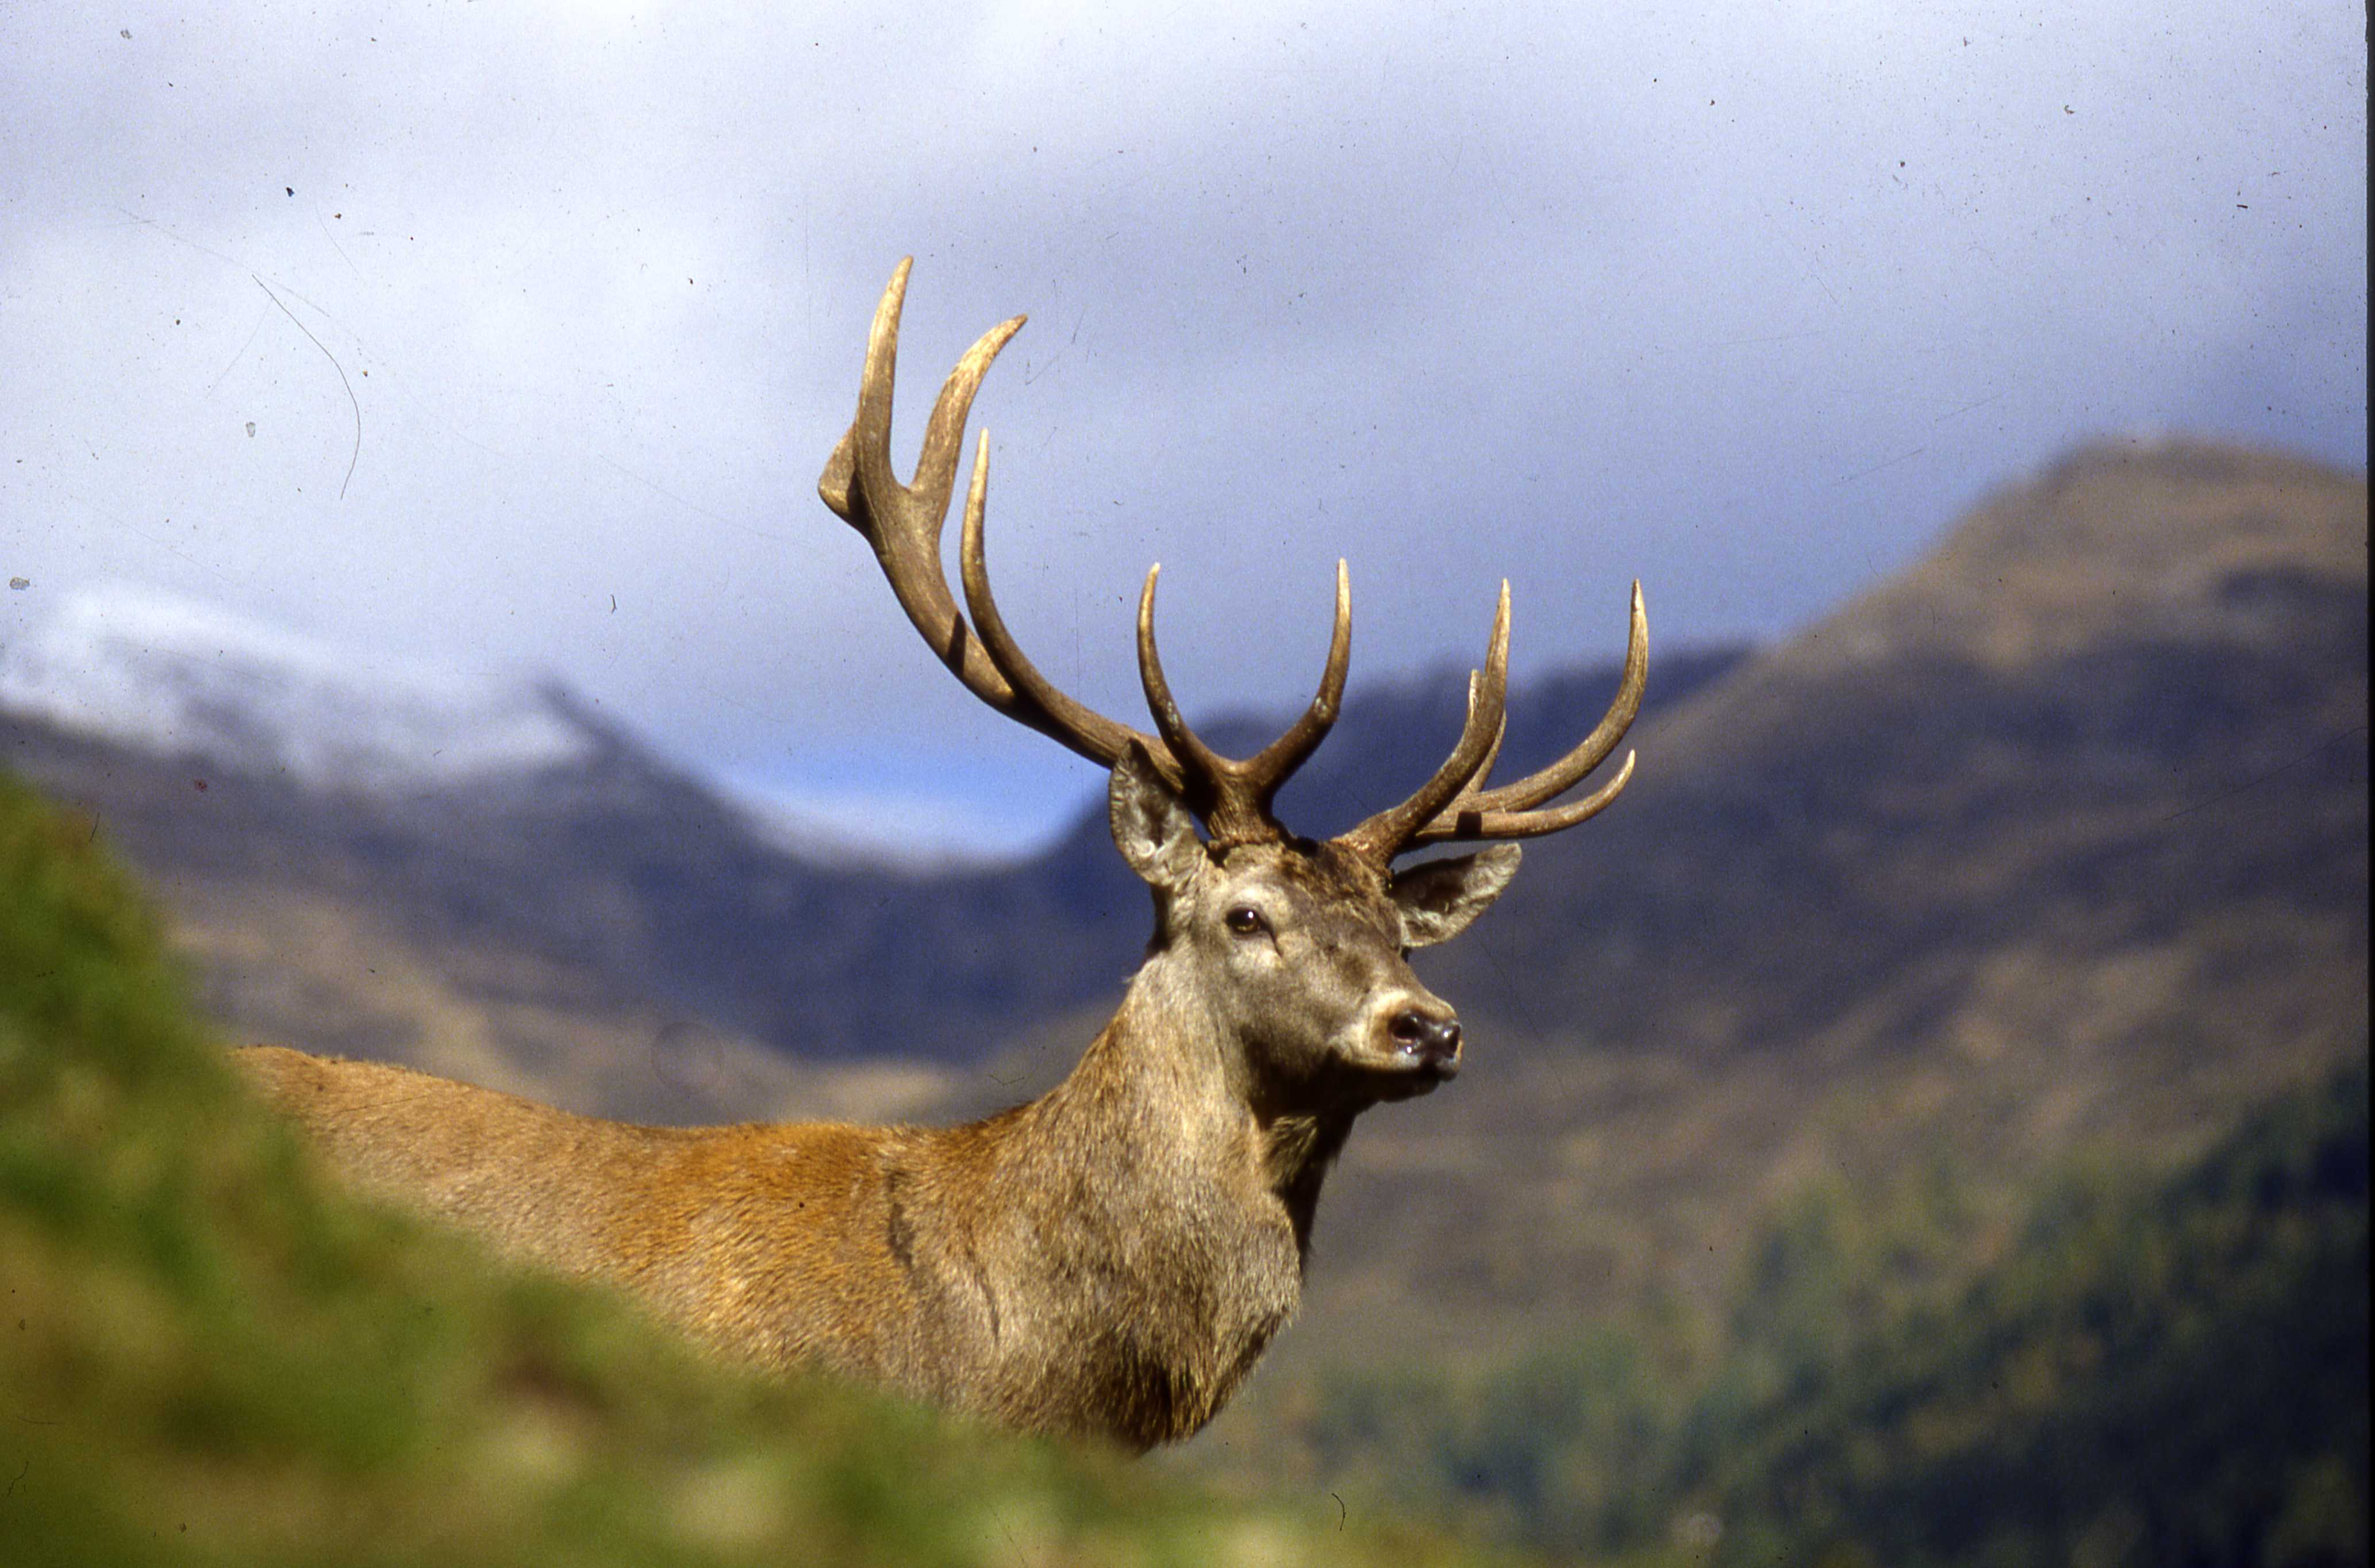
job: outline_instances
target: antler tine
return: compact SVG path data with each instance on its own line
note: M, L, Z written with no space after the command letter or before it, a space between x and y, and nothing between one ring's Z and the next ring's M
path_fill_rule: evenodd
M968 625L949 589L940 557L940 542L971 404L992 361L1026 319L1019 315L989 330L964 354L943 384L929 418L914 480L903 486L895 477L889 450L899 325L913 257L900 262L874 313L856 417L832 454L818 487L822 501L867 538L904 610L940 659L986 704L1102 765L1112 766L1134 738L1143 743L1166 778L1178 779L1178 764L1159 740L1094 713L1058 691L1025 658L998 615L980 560L987 473L987 436L979 442L967 496L963 548L967 599L978 626Z
M1459 812L1500 813L1530 810L1572 787L1603 762L1624 737L1637 714L1646 685L1648 663L1648 635L1642 591L1637 579L1631 592L1627 651L1619 690L1601 722L1576 748L1554 763L1518 781L1465 795L1455 804ZM1489 766L1476 775L1480 782L1489 775Z
M1349 667L1351 616L1347 563L1339 558L1334 616L1330 643L1318 690L1308 708L1287 731L1242 765L1257 788L1258 803L1266 812L1278 789L1313 753L1329 734L1341 713L1341 703Z
M1156 738L1095 713L1058 689L1039 672L1010 632L990 590L984 544L988 442L986 430L980 437L962 527L960 551L962 583L976 634L998 672L1003 675L1016 694L1016 717L1109 767L1134 739L1143 746L1157 769L1175 788L1181 787L1185 776L1173 749Z
M1506 685L1509 619L1508 589L1505 581L1499 596L1485 668L1471 674L1467 712L1460 738L1447 760L1418 791L1400 805L1371 817L1339 837L1338 842L1378 865L1388 864L1463 792L1498 749L1506 723Z
M1138 623L1138 645L1142 687L1160 732L1183 767L1184 786L1191 810L1205 820L1215 845L1275 840L1284 832L1270 811L1275 793L1323 739L1337 718L1349 664L1350 640L1349 577L1345 563L1340 560L1330 645L1318 692L1306 711L1287 732L1251 759L1241 760L1220 756L1198 737L1184 718L1163 672L1153 628L1153 612L1160 565L1152 566L1142 587Z
M1535 837L1562 831L1598 814L1615 799L1632 777L1636 753L1628 752L1614 777L1587 797L1554 808L1533 809L1580 781L1608 757L1637 714L1647 673L1647 626L1642 596L1637 580L1632 589L1626 662L1619 690L1604 718L1584 740L1558 761L1510 784L1486 789L1471 785L1409 837L1407 848L1443 843ZM1472 775L1479 784L1489 774L1490 763Z
M1183 767L1190 808L1210 823L1225 792L1221 782L1230 769L1230 760L1211 749L1193 731L1183 716L1162 669L1153 630L1152 617L1160 562L1151 565L1143 584L1137 622L1137 649L1142 685L1149 708L1164 742Z
M935 653L977 697L1002 713L1013 710L1013 691L973 638L946 584L939 560L939 543L969 407L990 363L1025 320L1019 315L991 329L972 346L944 383L928 423L913 485L901 485L893 473L889 448L899 324L912 257L902 261L886 289L872 322L856 417L829 460L818 488L821 500L867 538L904 610Z
M1453 808L1414 834L1409 847L1452 842L1471 842L1531 837L1554 833L1597 815L1616 798L1631 779L1637 753L1628 750L1614 778L1589 796L1558 808L1523 811L1471 809L1466 800L1455 802Z

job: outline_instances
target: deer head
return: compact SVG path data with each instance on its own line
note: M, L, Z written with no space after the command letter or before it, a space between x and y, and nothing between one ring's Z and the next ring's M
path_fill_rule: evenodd
M1309 1109L1360 1106L1429 1091L1458 1070L1462 1037L1453 1008L1421 984L1405 961L1409 950L1459 935L1514 876L1521 852L1510 843L1395 869L1397 857L1431 844L1520 839L1562 831L1605 809L1631 778L1633 754L1590 795L1552 806L1610 757L1637 713L1647 676L1647 626L1638 583L1633 584L1627 656L1619 692L1599 725L1559 760L1518 781L1487 786L1504 731L1510 595L1504 582L1483 670L1471 673L1463 733L1442 765L1412 796L1337 836L1317 842L1292 833L1272 810L1278 790L1323 740L1338 716L1349 663L1351 614L1347 570L1339 561L1330 645L1314 701L1284 734L1247 760L1218 755L1186 723L1164 673L1153 628L1159 563L1144 579L1136 627L1139 670L1155 732L1146 734L1084 707L1048 682L1012 637L990 590L984 544L989 441L978 440L959 546L964 609L959 609L941 568L941 537L971 402L992 361L1025 319L1018 315L986 333L961 360L936 401L913 481L896 479L888 448L898 330L911 259L897 267L873 318L856 419L833 454L819 485L823 501L866 537L905 613L943 663L982 702L1111 770L1110 811L1116 845L1153 893L1158 922L1143 979L1231 1044L1229 1067L1250 1100Z

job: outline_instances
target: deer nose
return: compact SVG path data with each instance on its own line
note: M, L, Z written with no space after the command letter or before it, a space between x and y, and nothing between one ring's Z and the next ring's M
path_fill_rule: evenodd
M1422 1066L1449 1074L1457 1066L1461 1038L1460 1027L1455 1017L1431 1014L1410 1007L1396 1014L1388 1023L1388 1034L1398 1048L1417 1059Z

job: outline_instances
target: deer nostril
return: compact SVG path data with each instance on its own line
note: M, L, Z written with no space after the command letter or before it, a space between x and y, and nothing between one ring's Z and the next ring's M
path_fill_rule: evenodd
M1388 1032L1396 1045L1433 1065L1449 1061L1458 1055L1462 1034L1457 1020L1433 1017L1413 1008L1406 1008L1389 1020Z

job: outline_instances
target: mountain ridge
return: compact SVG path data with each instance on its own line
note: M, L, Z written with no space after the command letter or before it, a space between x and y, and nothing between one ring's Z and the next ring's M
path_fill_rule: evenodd
M1849 1056L1952 1027L1980 1051L2013 1026L1970 1015L1971 998L2066 956L2158 950L2220 901L2260 900L2281 923L2307 920L2345 966L2360 931L2339 913L2364 883L2364 482L2300 460L2201 441L2086 447L1987 500L1922 560L1778 647L1659 654L1640 725L1641 772L1620 805L1581 831L1538 843L1503 905L1462 942L1420 955L1424 973L1470 1018L1480 1057L1535 1074L1598 1054L1720 1055L1825 1037ZM195 779L174 760L133 754L0 713L0 755L107 825L192 920L226 1014L241 1028L309 1045L440 1064L436 1032L464 1020L480 1044L443 1063L566 1100L613 1114L710 1119L772 1114L796 1102L766 1093L740 1102L660 1091L687 1040L744 1093L758 1074L895 1058L969 1079L1019 1043L1049 1067L1068 1061L1137 961L1146 895L1113 854L1093 809L1044 855L1015 867L887 873L781 855L716 793L560 692L543 693L584 743L569 763L479 789L360 800L284 776ZM1281 800L1288 819L1326 832L1396 798L1431 769L1459 725L1461 682L1443 673L1349 694L1344 721ZM1613 666L1546 678L1513 694L1505 774L1555 756L1615 688ZM337 942L249 937L274 901L303 903ZM437 1005L419 1008L375 990L373 949L402 960ZM1224 749L1266 740L1275 723L1223 715L1205 726ZM573 1076L556 1065L592 1040L638 1065ZM294 984L317 947L345 956Z
M1471 1065L1424 1129L1381 1117L1347 1149L1328 1216L1345 1250L1315 1272L1315 1315L1353 1312L1507 1332L1514 1305L1585 1314L1651 1287L1711 1300L1750 1214L1811 1179L1880 1185L1941 1164L1997 1191L2097 1140L2154 1161L2178 1158L2258 1102L2368 1051L2368 671L2364 481L2292 459L2177 442L2156 453L2086 452L1990 500L1968 524L1980 546L2034 527L2107 536L2164 528L2173 493L2209 538L2227 528L2262 542L2201 552L2209 565L2145 582L2116 551L2097 577L2127 607L2019 660L1982 657L1994 631L1887 659L1838 656L1870 606L1919 625L1922 591L1949 571L1988 578L1987 552L1956 530L1933 555L1784 647L1765 651L1640 736L1642 770L1618 809L1540 847L1488 921L1427 960L1426 975L1471 1020ZM2271 531L2249 516L2268 502L2270 479L2316 513Z
M217 721L201 730L151 729L136 744L60 727L45 703L30 713L0 706L0 755L106 824L181 910L213 966L212 998L238 1026L323 1048L443 1066L531 1093L540 1086L526 1057L552 1058L550 1041L516 1039L481 1018L464 1026L488 1043L457 1055L372 1001L372 945L398 947L451 1032L458 1012L510 1007L523 991L572 1012L581 1032L606 1008L652 1019L645 1039L705 1033L751 1064L750 1047L809 1062L892 1059L978 1066L1006 1040L1117 996L1145 937L1145 890L1111 850L1101 810L1091 808L1048 852L1013 866L890 866L790 852L731 796L653 750L564 688L546 682L533 695L568 747L463 778L309 773L268 749L261 761L240 756L237 737L271 727ZM1458 729L1460 681L1445 671L1400 687L1352 693L1336 742L1292 785L1284 806L1301 819L1365 813L1373 773L1424 775L1424 733ZM1553 678L1521 697L1507 748L1514 762L1563 749L1581 701L1596 712L1616 682L1613 669ZM339 929L340 973L314 979L321 1016L313 1018L271 965L303 964L308 949L241 937L240 926L280 923L266 905L301 900ZM1652 710L1715 678L1739 655L1720 650L1667 660ZM1263 721L1223 716L1210 731L1225 747ZM599 1102L616 1114L685 1114L632 1100ZM608 1073L613 1083L650 1081L648 1063Z

